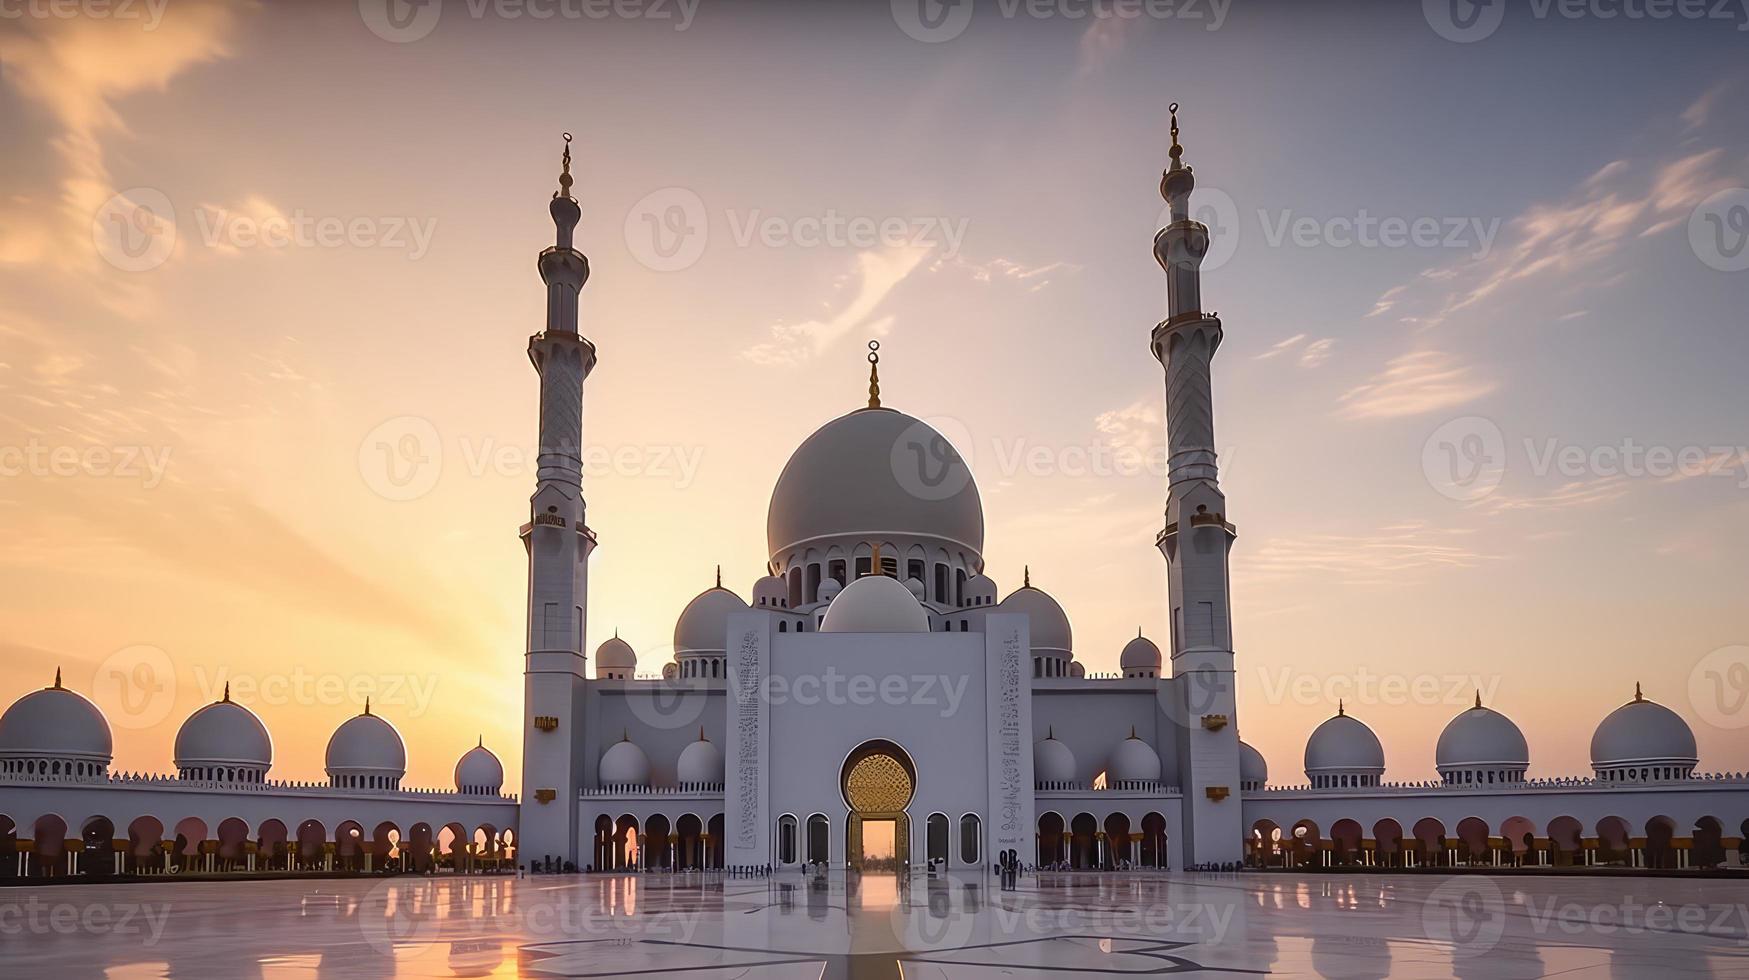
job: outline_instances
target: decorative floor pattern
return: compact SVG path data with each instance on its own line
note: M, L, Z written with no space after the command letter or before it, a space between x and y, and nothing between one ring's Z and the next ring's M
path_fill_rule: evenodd
M0 975L73 980L327 980L331 978L537 978L684 977L690 980L1040 977L1253 976L1586 978L1719 976L1749 978L1749 882L1644 878L1218 875L1166 874L1049 875L1024 879L1020 891L1002 893L978 875L848 877L841 873L824 880L702 878L689 876L384 879L62 886L0 889Z

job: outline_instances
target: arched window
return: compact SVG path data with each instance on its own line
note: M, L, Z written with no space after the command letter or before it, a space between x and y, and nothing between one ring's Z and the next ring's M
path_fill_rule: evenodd
M976 814L966 814L960 820L960 850L962 863L973 867L979 863L981 832L981 822Z
M787 814L779 818L778 829L778 863L787 865L796 863L797 857L797 822L795 816Z
M817 862L824 863L829 862L829 822L824 814L815 814L809 817L807 825L807 860L811 863Z
M926 860L933 864L938 862L945 867L949 854L949 817L942 813L933 813L928 818L926 828L926 847L925 852Z

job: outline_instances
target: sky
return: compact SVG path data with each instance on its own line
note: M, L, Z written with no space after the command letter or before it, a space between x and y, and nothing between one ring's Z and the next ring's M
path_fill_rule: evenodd
M525 560L517 535L532 488L537 389L525 346L545 316L535 257L547 244L562 132L573 132L580 246L593 263L580 323L601 354L585 393L588 519L602 542L590 564L589 647L618 630L652 673L670 656L673 619L717 567L743 597L764 568L766 500L792 448L866 397L865 342L880 339L883 402L936 424L970 461L985 502L987 571L1006 591L1030 575L1066 607L1086 669L1110 672L1130 636L1164 636L1162 372L1146 340L1165 310L1164 279L1151 254L1172 101L1213 241L1202 285L1226 329L1212 377L1232 551L1240 728L1281 782L1297 782L1305 736L1342 701L1383 740L1390 779L1431 779L1436 735L1479 692L1526 731L1533 777L1587 772L1589 732L1639 684L1692 724L1705 770L1749 768L1748 455L1749 271L1749 11L1708 4L1725 18L1630 17L1603 0L1582 7L1230 2L869 4L500 2L243 4L163 0L154 4L4 5L0 37L0 699L50 684L57 668L111 718L118 770L167 771L177 725L229 685L274 732L277 778L319 779L326 736L368 698L409 742L409 786L448 786L455 759L481 737L518 780Z

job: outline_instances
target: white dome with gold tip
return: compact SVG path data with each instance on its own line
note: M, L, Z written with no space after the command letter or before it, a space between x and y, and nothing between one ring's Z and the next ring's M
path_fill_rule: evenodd
M28 693L10 706L0 718L0 759L59 764L77 763L84 767L107 768L113 756L113 743L110 728L101 710L85 697L61 686L61 673L57 671L54 686Z

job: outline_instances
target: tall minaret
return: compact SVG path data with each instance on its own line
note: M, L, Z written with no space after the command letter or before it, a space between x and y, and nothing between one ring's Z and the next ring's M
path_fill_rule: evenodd
M528 354L540 377L540 434L536 488L530 502L530 520L520 530L529 558L523 780L518 850L531 861L551 856L563 860L578 860L578 793L589 767L583 744L586 662L584 650L588 557L596 542L585 522L581 460L583 383L596 362L596 347L578 333L578 297L590 271L587 258L573 246L573 232L580 219L580 208L571 193L571 134L566 133L562 175L549 209L556 227L556 243L539 254L539 272L547 287L546 329L530 338Z
M1167 561L1173 679L1170 689L1173 716L1182 723L1177 755L1184 798L1185 863L1237 861L1243 854L1228 559L1235 533L1218 480L1210 376L1211 362L1223 336L1220 320L1200 306L1200 265L1209 245L1209 228L1190 217L1189 197L1195 182L1178 141L1177 102L1170 105L1172 146L1159 189L1170 206L1170 222L1155 236L1154 253L1167 276L1169 316L1152 330L1152 349L1165 371L1169 487L1164 529L1156 541Z

